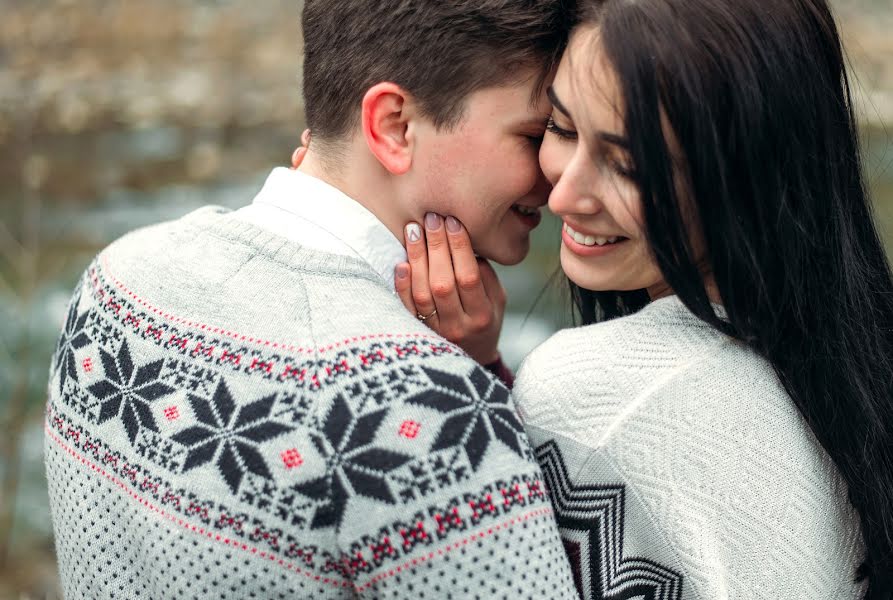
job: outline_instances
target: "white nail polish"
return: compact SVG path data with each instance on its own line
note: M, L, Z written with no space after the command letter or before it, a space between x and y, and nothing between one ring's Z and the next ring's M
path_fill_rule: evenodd
M415 242L421 240L421 233L419 225L415 223L411 223L407 225L406 230L407 239L411 242Z

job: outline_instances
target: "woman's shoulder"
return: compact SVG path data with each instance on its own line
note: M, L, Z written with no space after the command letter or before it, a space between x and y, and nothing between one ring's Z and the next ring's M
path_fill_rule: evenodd
M606 373L608 367L619 367L621 374L627 370L623 367L635 367L635 371L658 371L675 367L710 348L724 343L729 339L692 314L676 296L670 296L653 302L638 312L631 315L596 324L560 330L534 350L524 361L518 374L523 384L525 378L560 380L577 376L589 376Z
M674 405L677 415L681 406L705 406L704 399L707 395L721 404L726 396L735 394L737 383L757 386L774 395L784 395L769 365L752 351L718 331L692 314L675 296L653 302L636 314L603 323L560 331L530 354L520 368L514 388L517 401L524 417L537 426L558 432L575 432L595 446L608 431L616 431L619 421L630 418L655 402Z

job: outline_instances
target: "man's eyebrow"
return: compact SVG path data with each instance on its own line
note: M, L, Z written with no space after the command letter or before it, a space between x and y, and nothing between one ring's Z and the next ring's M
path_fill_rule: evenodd
M569 118L572 118L569 111L558 98L552 86L549 86L546 91L547 95L553 106Z

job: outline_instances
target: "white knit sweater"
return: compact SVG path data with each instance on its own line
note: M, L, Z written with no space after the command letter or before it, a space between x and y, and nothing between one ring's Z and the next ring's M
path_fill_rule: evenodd
M672 599L764 598L769 599L846 599L860 597L861 586L852 583L863 552L859 525L838 472L764 359L695 318L675 296L657 301L633 316L558 333L530 355L519 372L514 392L554 501L562 534L585 598L620 597Z

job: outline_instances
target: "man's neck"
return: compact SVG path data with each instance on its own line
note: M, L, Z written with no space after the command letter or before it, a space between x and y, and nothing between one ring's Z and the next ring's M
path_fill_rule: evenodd
M324 164L318 155L309 149L298 171L318 179L334 187L363 206L379 219L392 233L403 244L403 227L409 219L401 214L399 205L394 197L395 193L388 184L386 178L377 172L378 164L365 164L361 161L350 161L351 167L342 171L333 169Z

